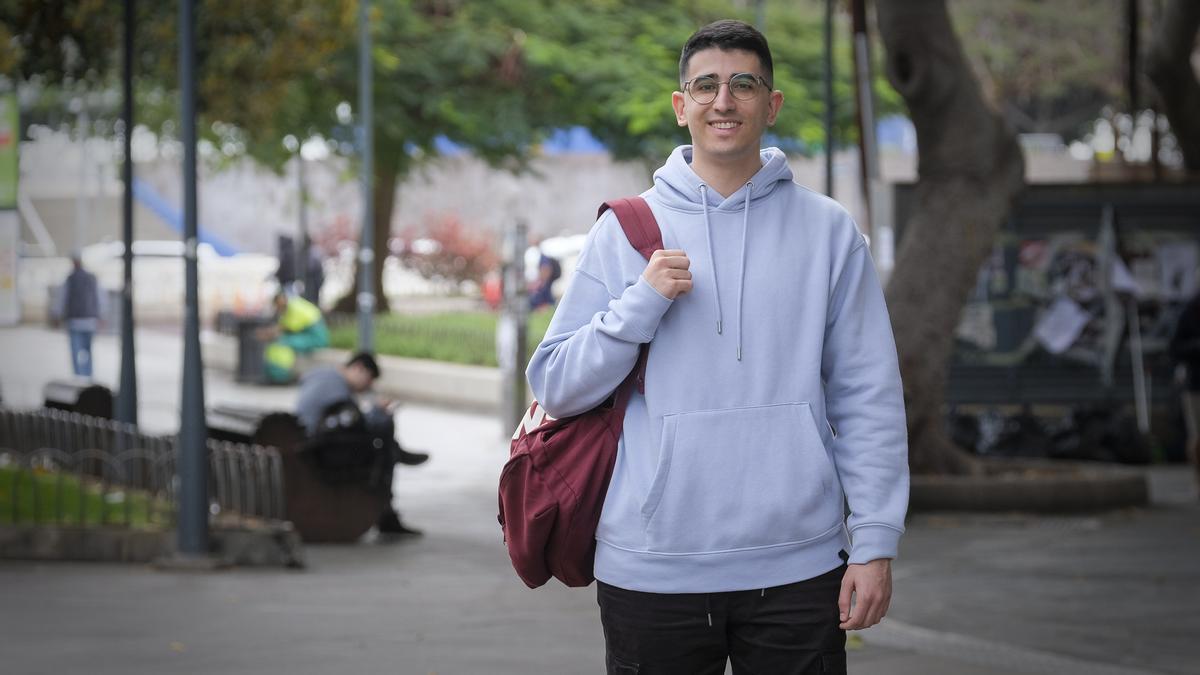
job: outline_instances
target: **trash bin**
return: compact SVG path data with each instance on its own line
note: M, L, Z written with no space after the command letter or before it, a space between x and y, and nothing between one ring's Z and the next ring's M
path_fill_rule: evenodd
M273 324L273 319L266 317L238 317L236 321L236 328L238 351L236 378L237 382L248 382L255 383L265 381L266 377L264 353L266 344L257 337L256 333L259 329Z
M114 393L109 389L101 385L79 380L55 380L46 384L43 390L44 407L112 420L114 411Z

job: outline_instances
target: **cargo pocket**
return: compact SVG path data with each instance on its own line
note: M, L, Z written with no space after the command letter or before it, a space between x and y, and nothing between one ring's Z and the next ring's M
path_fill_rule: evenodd
M833 468L818 432L808 403L794 403L693 412L665 416L658 467L641 512L649 551L669 553L698 553L767 546L802 541L824 533L837 525L842 515Z
M822 675L847 675L847 658L846 654L843 650L842 652L833 652L821 654L821 671Z

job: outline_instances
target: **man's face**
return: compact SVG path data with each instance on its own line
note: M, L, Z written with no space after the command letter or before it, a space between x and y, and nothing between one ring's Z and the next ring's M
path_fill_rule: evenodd
M688 127L692 138L694 158L699 154L705 161L722 163L744 161L749 155L757 158L763 133L775 120L783 101L783 94L777 91L770 91L759 82L752 100L740 100L732 94L728 85L720 83L715 100L701 105L686 91L673 92L672 101L679 125ZM766 77L757 55L747 51L710 48L694 53L688 64L687 81L693 81L698 77L707 76L726 84L734 74L743 73Z
M361 393L370 389L374 381L371 372L365 367L357 362L345 368L345 376L348 384L352 391L356 393Z

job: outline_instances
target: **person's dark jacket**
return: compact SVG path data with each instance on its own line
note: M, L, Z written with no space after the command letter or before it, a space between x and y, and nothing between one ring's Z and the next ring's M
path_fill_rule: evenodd
M65 305L63 319L94 319L99 317L98 283L94 275L81 268L77 268L67 277L65 291Z
M1189 391L1200 391L1200 294L1190 299L1182 310L1173 335L1169 344L1169 351L1172 358L1176 361L1185 365L1187 370L1187 385Z

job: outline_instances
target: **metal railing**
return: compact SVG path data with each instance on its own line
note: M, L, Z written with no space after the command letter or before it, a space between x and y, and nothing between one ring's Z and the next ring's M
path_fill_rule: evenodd
M98 524L131 527L149 527L172 522L177 511L178 486L176 437L144 435L131 425L64 411L46 409L23 411L0 408L0 494L8 497L0 502L0 521L85 525ZM238 523L249 519L282 520L285 516L282 462L275 448L209 440L208 444L210 513L215 520Z

